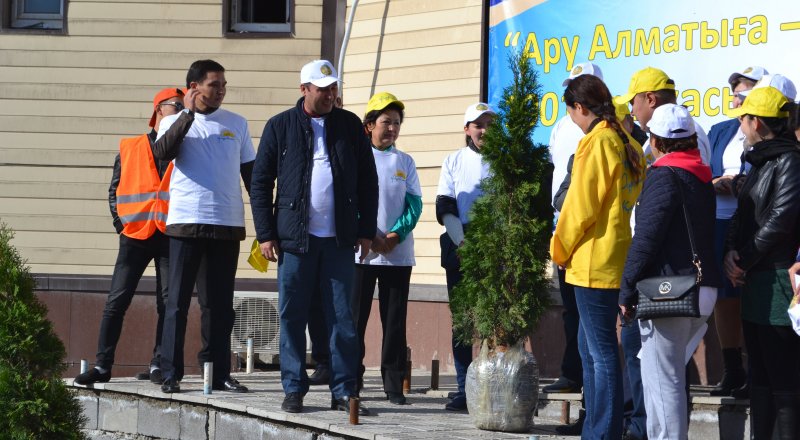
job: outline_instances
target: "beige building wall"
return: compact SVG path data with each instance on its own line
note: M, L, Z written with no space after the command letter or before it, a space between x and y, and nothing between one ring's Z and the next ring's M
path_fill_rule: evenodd
M67 35L0 34L0 218L16 230L14 242L35 273L111 274L119 243L111 222L106 195L120 138L147 133L153 95L163 87L184 86L186 70L194 60L213 58L226 67L229 86L224 106L246 117L256 146L267 118L293 105L299 96L299 70L304 63L320 57L323 0L296 0L295 38L223 38L222 33L223 6L221 0L144 0L131 3L124 0L69 0ZM245 263L250 241L244 242L239 277L261 277ZM248 237L255 235L249 206L246 207Z
M463 115L466 107L480 99L482 1L478 0L361 0L357 7L343 68L344 83L343 96L345 107L359 115L363 115L366 103L373 93L389 91L405 103L405 118L397 145L415 159L422 185L424 206L421 220L414 232L417 264L412 273L412 284L445 284L444 271L440 266L438 237L444 229L436 222L434 204L441 165L446 155L464 146ZM353 4L348 1L348 17Z
M113 271L118 245L108 210L107 191L119 139L146 133L154 94L163 87L184 85L186 70L193 60L212 57L226 67L229 84L225 107L248 118L255 147L267 118L293 105L299 96L299 70L303 64L320 56L323 8L321 0L296 0L295 38L222 38L222 0L143 0L132 4L124 0L69 0L67 35L0 34L0 219L16 230L15 244L35 273L108 275ZM411 283L444 284L444 276L439 264L438 236L442 230L435 220L434 201L440 166L445 155L463 145L462 116L465 107L478 99L480 83L481 0L367 0L359 3L346 57L344 95L345 107L361 115L372 91L390 90L407 104L407 119L398 145L417 160L425 205L421 222L416 230L417 264ZM264 277L251 269L245 261L254 232L249 205L245 207L249 239L243 243L238 276L244 278ZM272 266L267 277L277 276Z

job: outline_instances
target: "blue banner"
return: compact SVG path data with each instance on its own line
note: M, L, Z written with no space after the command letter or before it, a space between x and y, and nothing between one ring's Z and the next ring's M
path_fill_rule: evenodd
M514 51L521 51L529 57L540 74L543 96L541 119L534 135L535 142L548 143L551 126L566 113L562 83L576 64L589 61L598 65L611 92L617 96L626 92L632 73L649 66L663 70L675 81L678 92L678 103L685 105L707 131L711 124L725 120L732 98L727 80L731 73L756 65L764 67L772 74L778 73L800 82L800 6L792 2L774 0L759 2L731 0L722 3L682 0L668 2L572 0L490 0L488 90L490 104L497 104L503 88L510 82L508 55Z

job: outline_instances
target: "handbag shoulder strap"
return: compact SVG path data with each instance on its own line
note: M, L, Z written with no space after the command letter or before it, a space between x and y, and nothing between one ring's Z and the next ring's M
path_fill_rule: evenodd
M692 261L697 269L697 281L699 282L702 278L702 273L701 262L696 250L693 230L691 222L691 219L684 195L683 184L678 177L676 172L673 167L667 166L672 173L672 178L678 188L679 193L690 244L692 255Z

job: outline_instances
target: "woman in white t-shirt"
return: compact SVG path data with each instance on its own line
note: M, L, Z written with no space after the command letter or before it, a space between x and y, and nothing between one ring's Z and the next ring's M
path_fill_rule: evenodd
M364 126L371 142L379 183L378 231L372 242L371 251L363 261L356 260L354 295L358 302L358 327L362 351L362 384L363 380L364 339L370 314L376 281L378 285L379 303L383 337L381 359L381 373L387 399L394 404L401 405L407 403L402 388L407 362L406 327L407 306L411 271L415 264L413 230L420 216L422 208L422 194L414 160L407 154L398 150L395 145L404 116L404 104L390 93L382 92L371 97L367 105Z

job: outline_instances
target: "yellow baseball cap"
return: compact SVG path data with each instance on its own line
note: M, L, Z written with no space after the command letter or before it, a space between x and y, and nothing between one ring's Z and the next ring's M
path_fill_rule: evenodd
M400 109L404 109L404 104L392 94L387 92L381 92L373 95L368 101L365 114L367 114L373 111L378 110L378 111L382 110L391 104L396 104Z
M616 96L613 100L614 102L615 112L616 116L619 121L623 121L626 117L626 116L630 115L630 110L627 102L617 102L620 97Z
M267 271L269 264L269 260L267 260L261 252L259 244L257 240L258 239L254 239L251 248L250 253L247 260L250 265L256 270L263 273Z
M738 117L744 115L750 115L764 117L784 118L789 117L789 112L782 109L789 101L781 91L771 86L751 90L741 107L731 110L728 114L733 117Z
M648 67L633 74L627 93L620 96L614 99L614 104L628 104L637 94L645 92L652 92L666 89L675 90L675 86L674 81L670 79L664 71L652 67Z

